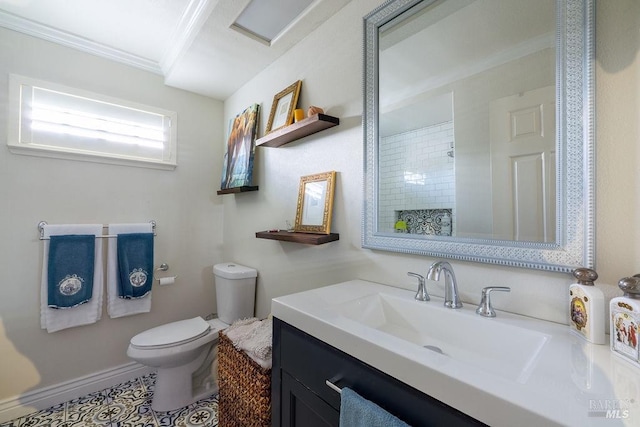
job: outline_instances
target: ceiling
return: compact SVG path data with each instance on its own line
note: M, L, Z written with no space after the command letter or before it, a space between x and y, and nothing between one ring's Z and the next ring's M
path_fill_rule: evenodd
M309 6L269 43L235 29L231 26L251 0L0 0L0 26L101 56L161 75L167 85L224 100L347 4L350 0L313 0ZM273 3L270 15L277 16L280 8L286 8L291 0L258 0Z

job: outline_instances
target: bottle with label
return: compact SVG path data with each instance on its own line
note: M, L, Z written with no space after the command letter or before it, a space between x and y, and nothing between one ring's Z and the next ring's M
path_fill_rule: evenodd
M624 292L623 296L614 298L610 302L611 323L610 324L610 334L611 350L616 354L640 366L640 354L638 350L638 327L640 319L640 274L630 277L624 278L619 281L618 285Z
M604 296L601 290L594 285L594 281L598 278L598 273L594 270L586 268L579 268L574 270L573 274L577 281L569 286L570 300L570 327L572 332L592 343L597 344L606 344L605 333Z

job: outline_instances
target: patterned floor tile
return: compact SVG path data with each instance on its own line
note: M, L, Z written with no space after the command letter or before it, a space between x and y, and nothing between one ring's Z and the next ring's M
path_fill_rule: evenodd
M29 415L22 418L19 427L39 427L43 426L52 427L61 427L65 421L65 410L66 402L52 407Z
M202 406L188 411L185 415L178 417L173 425L177 427L209 427L218 425L217 405L214 407Z
M151 407L151 403L157 375L153 374L127 381L110 388L90 394L27 416L0 424L0 427L182 427L218 427L218 394L214 395L186 407L166 412L154 412Z
M110 424L111 421L108 412L108 408L105 391L99 391L70 401L66 403L66 415L65 417L66 425L71 426L101 427Z
M155 372L148 375L141 377L142 383L148 392L152 394L155 389L156 379L157 376Z
M159 426L164 427L203 427L218 426L217 410L218 406L218 396L214 395L178 410L165 413L155 413L158 418Z
M138 378L122 383L106 390L106 394L107 402L110 403L116 401L120 401L137 402L149 399L151 398L151 394L146 389L141 378Z

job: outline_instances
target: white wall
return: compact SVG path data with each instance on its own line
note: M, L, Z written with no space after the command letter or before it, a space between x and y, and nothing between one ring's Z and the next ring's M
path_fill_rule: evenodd
M221 102L165 86L161 77L4 29L0 29L0 260L2 279L0 298L0 401L34 389L52 385L130 362L125 353L129 339L138 332L165 322L212 313L215 306L211 267L222 260L222 200L215 192L219 189L223 147L223 108ZM178 112L178 168L174 171L167 171L17 155L10 153L6 146L8 81L8 73L16 73L171 110ZM41 219L50 223L93 223L146 222L153 219L157 221L155 265L166 262L170 265L169 274L179 276L175 285L153 289L152 313L110 320L104 310L102 320L93 325L74 328L50 334L40 328L39 310L40 296L39 286L42 261L42 243L39 239L37 224Z
M264 317L270 312L270 298L355 278L367 279L410 289L414 288L413 280L405 275L407 271L426 272L432 258L361 249L362 177L363 145L361 124L362 102L362 17L383 2L375 0L354 0L274 64L266 69L225 102L225 117L229 118L254 101L263 104L262 134L273 96L298 78L303 80L300 106L318 105L341 120L340 126L279 148L257 148L255 177L260 187L259 192L238 195L225 199L225 224L224 247L226 257L259 269L257 314ZM636 55L640 46L640 3L633 0L620 0L615 2L597 1L597 55L597 271L607 294L621 294L614 285L621 277L637 273L640 269L640 231L637 220L640 209L639 138L638 118L640 113L640 61ZM495 299L498 308L567 324L567 297L571 275L453 261L464 302L474 304L479 301L481 287L492 285L512 286L512 292ZM300 176L334 169L339 172L334 209L334 231L340 233L340 241L315 247L253 238L255 231L284 226L284 220L294 218L298 184ZM442 283L427 285L433 294L443 295Z
M363 148L361 122L362 16L383 2L379 0L355 0L225 102L223 115L221 103L163 86L159 77L5 30L0 31L0 256L4 282L0 299L0 400L36 388L41 388L128 362L124 352L131 335L159 323L209 313L214 302L211 266L223 260L233 260L259 269L257 315L269 314L270 298L358 277L411 289L415 288L406 271L425 272L432 258L361 249L362 169ZM179 111L179 167L173 172L11 155L6 148L7 75L10 71ZM152 218L158 222L156 263L167 261L179 279L175 286L155 289L151 314L119 319L104 318L97 324L49 334L39 328L38 303L42 246L35 225L42 219L50 223L147 221ZM597 260L601 283L615 283L620 277L640 272L640 175L637 168L640 163L640 58L640 3L634 0L597 1ZM259 192L217 196L224 143L223 123L255 101L263 105L260 134L264 130L273 95L299 78L304 80L300 105L316 104L341 119L341 125L279 148L257 148L255 182L260 188ZM565 323L569 275L472 263L454 262L464 301L477 303L483 285L508 285L514 290L494 300L498 308ZM338 170L333 229L341 234L338 242L315 246L255 239L254 231L283 226L294 217L300 176L330 170ZM430 292L442 296L442 284L429 284ZM620 294L612 285L606 291Z

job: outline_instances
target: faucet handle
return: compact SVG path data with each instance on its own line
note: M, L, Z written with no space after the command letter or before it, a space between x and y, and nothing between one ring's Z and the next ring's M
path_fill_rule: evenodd
M492 306L491 302L490 293L493 291L499 291L510 292L510 287L502 287L494 286L492 287L486 287L482 289L481 297L481 301L479 305L476 310L476 313L484 317L496 317L496 313Z
M430 297L427 292L426 288L425 279L422 275L408 271L407 275L418 279L418 289L416 294L415 299L419 301L429 301Z

